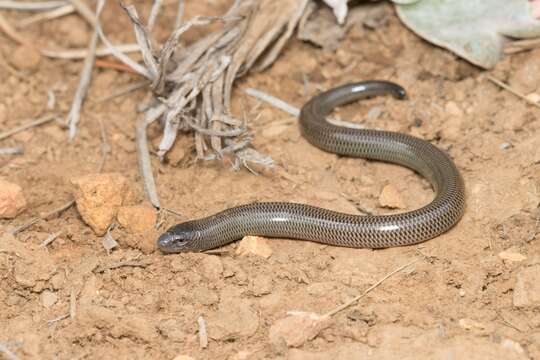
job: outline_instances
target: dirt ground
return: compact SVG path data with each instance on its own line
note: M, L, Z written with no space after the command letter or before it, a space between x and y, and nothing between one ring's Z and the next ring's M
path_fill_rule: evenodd
M14 220L0 220L0 335L0 343L22 359L174 358L183 354L199 359L540 359L540 243L538 238L540 215L540 110L488 81L489 74L528 94L540 90L540 50L507 56L493 71L482 71L416 37L401 24L390 6L383 5L387 21L374 29L355 25L335 50L325 50L294 39L269 71L251 74L238 82L233 100L235 109L243 102L249 117L255 148L276 160L276 169L256 176L245 169L235 172L228 163L196 161L191 134L182 135L173 149L174 159L162 163L153 155L158 191L164 206L178 211L181 216L167 215L159 230L180 221L205 216L228 207L254 201L297 201L353 213L366 210L379 214L391 212L379 206L379 193L387 183L395 187L409 210L427 204L434 195L427 182L408 170L397 166L327 154L309 145L300 135L295 118L243 94L241 88L253 87L300 106L318 91L355 80L387 79L405 86L410 96L405 102L382 96L339 109L339 117L373 127L413 134L430 141L449 152L464 176L467 192L467 207L463 219L450 232L418 246L377 250L340 248L299 241L270 239L271 257L237 256L234 243L219 255L143 253L129 242L130 234L119 226L112 232L120 246L108 254L74 207L49 220L40 222L12 237L6 233L34 217L57 208L72 198L71 178L96 172L101 159L101 118L111 150L103 171L122 173L137 191L137 203L145 203L134 141L136 110L147 94L143 90L100 104L96 100L127 84L140 80L134 74L97 68L75 142L67 143L67 130L55 121L0 141L0 147L22 145L25 155L0 155L0 177L20 185L29 204ZM0 32L0 79L0 133L47 112L47 91L53 89L57 98L56 112L68 113L83 62L42 58L34 69L13 74L11 62L18 46ZM391 277L355 305L333 316L331 325L298 349L269 341L269 328L293 309L324 314L357 295L396 268L417 258L415 265ZM92 32L79 17L72 15L24 29L23 35L48 46L85 47ZM116 42L133 40L129 20L114 1L104 11L105 30ZM188 3L187 15L222 13L227 7L208 1ZM174 5L159 19L158 38L163 41L174 18ZM208 348L200 349L197 318L205 318L209 339ZM149 133L151 143L156 149L161 130L157 124ZM60 229L62 234L44 249L38 244ZM8 20L15 23L24 14L3 11ZM134 261L143 266L109 267L121 261ZM139 13L147 14L150 2L137 2ZM186 40L196 39L199 33L193 30Z

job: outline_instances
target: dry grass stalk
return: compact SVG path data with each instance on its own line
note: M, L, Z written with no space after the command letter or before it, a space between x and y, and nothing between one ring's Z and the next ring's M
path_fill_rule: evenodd
M140 72L152 82L151 89L156 100L155 105L147 110L153 112L151 118L161 118L165 129L157 152L161 159L171 149L179 131L194 131L197 154L199 159L211 159L222 158L229 153L235 167L255 163L271 167L272 161L249 147L250 139L245 122L238 119L231 113L231 94L234 81L252 69L260 70L269 66L277 57L304 13L308 0L297 1L285 0L238 0L225 15L217 17L196 17L180 24L160 48L151 36L150 26L143 24L134 6L123 6L133 23L135 34L143 56L145 70ZM206 26L213 23L220 23L220 27L187 47L181 44L182 35L192 27ZM157 14L154 10L149 22L151 26Z

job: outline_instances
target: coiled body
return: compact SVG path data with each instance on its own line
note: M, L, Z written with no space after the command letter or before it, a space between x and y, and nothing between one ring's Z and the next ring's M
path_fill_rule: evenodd
M388 93L397 98L405 98L405 91L398 85L383 81L369 81L342 86L325 92L311 99L302 109L300 116L300 127L302 134L310 143L323 150L342 155L383 161L402 165L414 170L429 180L436 193L434 200L423 208L399 214L372 216L363 216L341 213L303 204L280 202L250 204L228 209L214 215L202 219L186 222L172 227L158 239L158 247L165 252L201 251L218 247L239 239L246 235L253 235L308 240L331 245L359 248L381 248L415 244L435 237L446 231L459 221L463 213L465 201L463 181L456 167L447 154L428 142L405 134L383 131L346 128L328 123L325 118L335 107L366 97Z

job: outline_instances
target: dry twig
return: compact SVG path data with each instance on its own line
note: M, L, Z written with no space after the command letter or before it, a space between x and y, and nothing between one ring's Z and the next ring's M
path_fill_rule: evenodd
M152 169L150 156L148 148L148 143L146 133L147 127L159 117L161 113L161 105L157 109L155 108L149 110L144 117L139 119L136 126L136 140L138 155L140 173L143 178L143 182L146 193L151 203L156 208L160 210L161 206L154 179Z
M57 18L73 13L75 10L74 6L69 4L65 5L52 10L36 14L28 17L20 21L16 24L17 28L24 28L36 23Z
M97 6L96 15L94 16L84 3L79 0L70 0L73 5L80 14L90 23L95 27L88 49L88 53L84 63L83 69L80 77L80 81L75 94L70 111L67 118L66 123L69 128L69 141L73 141L77 132L77 126L80 119L82 106L90 85L96 54L97 43L99 36L99 25L97 20L99 17L105 3L105 0L99 0Z
M516 90L512 88L508 85L492 76L488 75L487 79L505 90L520 98L530 104L536 107L540 108L540 104L528 98L527 97Z
M15 235L29 228L33 225L37 223L42 220L48 220L60 214L75 204L75 200L71 200L66 203L60 207L55 209L44 215L39 217L35 217L31 219L27 222L11 231L11 235Z
M245 125L231 114L230 101L233 83L236 78L244 74L260 60L258 68L265 68L273 62L299 21L308 0L296 2L262 0L238 0L225 15L217 17L197 17L184 22L178 20L176 28L160 49L154 46L155 41L151 36L151 26L143 26L133 6L126 6L125 10L133 23L136 37L141 50L145 66L145 71L138 71L152 81L152 89L159 104L150 110L165 122L165 126L158 153L161 158L171 149L179 131L194 130L197 154L200 159L220 159L227 153L235 157L233 164L257 163L269 167L273 162L249 148L250 139ZM187 47L180 45L181 36L190 28L204 26L217 22L221 24L220 28ZM178 10L178 19L182 18L183 4L180 0ZM128 65L127 59L116 56ZM157 8L159 4L155 2L153 7Z
M24 149L20 146L15 146L17 147L8 147L0 148L0 155L19 155L24 153Z
M64 1L26 1L4 0L0 0L0 9L30 11L41 11L54 9L65 5L67 3Z
M19 126L7 131L0 133L0 140L6 139L7 138L15 134L29 129L38 126L42 125L51 121L55 119L57 115L51 114L40 117L24 125Z
M207 348L208 344L208 337L206 327L206 323L203 317L199 316L197 319L198 326L199 340L200 347L203 349Z
M513 41L508 43L504 49L504 53L508 54L512 54L533 49L539 47L540 47L540 40L539 38L535 38L533 39L528 39Z
M69 2L73 5L75 9L81 16L85 21L94 28L97 26L97 19L99 16L101 11L99 1L98 2L98 9L94 15L94 13L83 1L79 0L69 0ZM101 7L102 8L104 4L102 4Z
M328 312L324 316L332 316L341 311L349 307L354 304L374 289L380 285L386 280L395 274L403 270L418 261L418 259L414 260L396 269L389 273L381 279L367 289L361 294L347 302Z
M262 101L266 102L275 107L296 117L300 115L300 111L298 108L291 105L280 99L256 89L251 88L247 88L243 91L248 95L254 97Z
M76 305L77 298L77 294L75 290L76 289L71 288L70 295L70 300L69 317L72 319L74 319L76 315L76 311L77 303Z
M22 45L25 45L32 46L30 42L19 34L11 25L1 13L0 15L0 30L4 32L9 38L18 43Z
M72 59L85 59L88 55L88 49L77 49L73 50L59 49L54 50L52 49L41 49L41 53L45 56L50 58L71 60ZM109 47L97 48L95 52L95 57L102 57L112 55L113 51L117 51L122 53L126 53L135 52L141 50L137 44L118 44L114 46L114 50Z
M47 321L47 324L50 326L54 324L59 321L61 321L70 317L70 314L66 314L62 315Z
M130 84L129 84L121 88L114 91L114 92L110 94L95 100L95 103L101 103L106 102L125 95L143 88L149 85L148 81L147 80L143 80Z
M63 231L58 231L58 232L51 234L40 244L40 247L45 248L57 238L62 232Z

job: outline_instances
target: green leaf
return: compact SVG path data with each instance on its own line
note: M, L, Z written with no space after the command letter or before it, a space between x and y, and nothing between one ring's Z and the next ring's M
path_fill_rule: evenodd
M540 36L540 21L533 18L529 2L525 0L394 0L398 15L404 24L420 36L433 44L446 48L472 63L484 68L492 68L502 57L504 44L512 38L531 38Z

